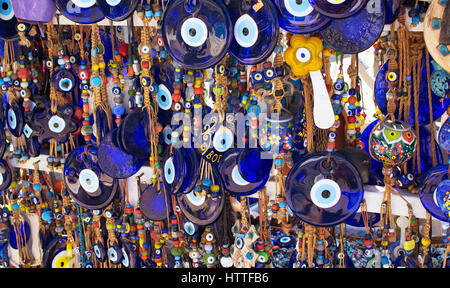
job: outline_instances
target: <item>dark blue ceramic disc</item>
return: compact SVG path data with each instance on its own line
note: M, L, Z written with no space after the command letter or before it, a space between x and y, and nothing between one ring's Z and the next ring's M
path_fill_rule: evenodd
M256 183L262 181L267 181L268 177L270 176L270 172L272 168L273 162L273 155L255 148L247 148L241 150L237 159L238 168L240 173L245 180L249 182Z
M332 226L344 222L353 216L359 208L364 195L362 179L356 167L340 155L332 154L328 168L324 167L328 157L328 153L323 152L309 155L293 167L289 173L286 180L286 197L288 205L295 215L307 223L318 226Z
M58 9L62 14L70 20L77 23L84 24L91 24L96 23L102 20L105 16L96 0L56 0L56 5Z
M437 199L436 191L439 184L444 180L448 180L448 165L439 165L427 171L420 179L419 192L419 196L423 206L432 216L442 221L446 221L448 220L441 210L438 204Z
M171 215L172 213L172 207L171 196L169 190L165 187L166 192L164 192L164 182L160 181L159 190L157 184L153 185L150 185L144 189L140 198L140 207L144 215L151 220L156 221L161 221L167 219L167 208L168 206L168 214ZM167 200L167 207L166 205Z
M326 43L330 47L336 51L347 54L355 54L363 51L371 47L378 39L382 32L384 27L385 15L384 0L370 0L365 7L352 16L342 19L333 19L331 24L320 32L321 37ZM320 0L323 1L328 3L327 0Z
M72 71L65 69L59 69L55 71L54 71L51 76L51 83L53 87L54 88L58 91L62 93L69 93L73 91L73 90L77 85L77 81L75 76Z
M423 126L419 127L420 149L420 167L423 174L430 169L434 167L432 159L432 147L431 145L435 145L436 163L438 165L443 163L443 156L438 144L435 142L432 144L431 140L431 136L429 132ZM413 163L413 159L409 159L407 163L408 171L414 172L415 175L419 175L418 174L417 160L416 159L415 171L412 171Z
M17 241L16 232L19 234L21 244L22 243L28 243L31 237L31 229L29 223L25 220L20 224L19 231L16 231L11 226L10 233L9 242L10 246L14 249L18 249L18 245Z
M242 63L249 65L260 63L270 56L275 47L278 40L279 27L277 11L271 0L263 0L260 2L264 5L259 9L255 9L253 5L258 1L252 1L230 0L227 7L233 26L233 38L230 45L229 52Z
M184 180L181 189L181 193L189 193L194 187L197 183L200 173L200 160L194 148L181 148L182 151L186 169L185 170Z
M108 18L114 21L122 21L129 17L133 13L137 6L140 1L138 0L97 0L97 3L104 14Z
M163 179L166 184L170 194L178 194L183 184L185 178L186 166L182 150L176 149L173 155L168 158L164 163L163 168Z
M12 0L0 0L0 39L6 41L10 41L15 40L19 38L16 28L18 23L17 19L14 15L13 7L11 1Z
M439 145L448 153L450 153L450 116L442 125L439 131L438 138Z
M147 137L146 132L146 128L144 123L143 113L141 109L136 109L127 115L123 120L121 124L120 135L117 136L121 138L121 143L124 149L124 151L136 157L141 158L148 158L150 155L150 144Z
M213 176L214 178L213 183L220 187L219 197L213 197L209 194L205 196L197 195L192 191L186 194L180 193L176 195L178 204L183 214L187 219L196 224L200 226L205 226L215 222L218 218L222 212L226 199L224 193L222 189L222 185L220 181L220 177L217 170L213 167Z
M122 179L127 178L135 174L141 168L145 161L145 158L138 158L123 151L119 148L116 141L117 137L117 129L114 129L107 134L102 140L100 145L98 149L98 163L101 170L108 175L114 178Z
M66 162L64 166L64 181L69 192L74 200L81 206L88 209L100 209L106 207L113 199L118 189L118 181L115 179L102 172L98 164L98 152L96 147L90 146L78 147L70 153L66 159Z
M331 23L331 18L321 14L306 0L275 0L274 3L278 8L279 26L289 32L296 34L306 34L322 30Z
M447 222L450 222L450 207L447 206L449 201L447 201L448 197L448 193L450 192L450 180L446 179L439 184L436 190L436 196L439 208L440 208L443 213L443 215L447 217Z
M220 174L225 190L230 193L234 195L242 196L249 195L253 194L263 187L266 183L269 177L268 176L264 179L260 181L252 183L244 179L239 170L239 166L237 162L241 149L235 148L227 151L223 156L219 165L219 170Z
M333 18L345 18L349 17L353 15L362 9L366 4L369 0L309 0L310 4L320 13L326 16Z
M426 64L423 56L423 66L419 94L419 125L421 126L429 124L430 120L430 115L428 101L428 94L427 73ZM386 94L389 88L386 78L386 74L388 70L388 60L381 68L376 76L374 88L375 97L375 101L379 109L385 114L387 113L387 105ZM445 111L450 102L449 98L442 98L432 92L432 98L433 120L438 119ZM411 81L411 98L409 124L415 125L415 119L413 81ZM434 70L433 65L430 64L430 75ZM399 105L397 105L396 117L398 117L399 109ZM431 64L431 57L430 62Z
M0 159L0 190L4 190L8 188L10 185L12 181L12 174L11 169L7 162L3 159Z
M194 1L174 0L168 3L162 17L162 34L165 47L175 61L190 69L203 69L211 67L218 63L227 53L232 37L232 24L227 10L222 1L212 0L198 0Z
M22 107L19 102L15 100L12 100L8 103L6 113L7 121L7 125L12 135L16 137L20 137L21 136L23 132L23 128L25 123L24 118Z
M356 227L365 227L364 221L362 215L362 213L355 213L350 219L346 221L346 224ZM368 213L369 219L369 226L373 226L379 222L380 220L380 214L378 213L369 213L371 212Z
M394 22L397 18L400 11L400 0L385 0L385 9L386 11L385 24L390 24Z

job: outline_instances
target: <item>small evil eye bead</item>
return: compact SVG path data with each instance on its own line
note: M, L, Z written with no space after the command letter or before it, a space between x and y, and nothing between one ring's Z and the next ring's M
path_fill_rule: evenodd
M144 44L144 45L141 46L140 51L142 54L149 54L151 50L149 46Z
M80 86L81 90L89 90L90 88L90 87L88 83L81 83ZM85 79L84 81L86 81Z
M74 38L76 41L80 41L81 39L81 34L79 33L75 33Z
M71 56L69 57L69 61L71 64L75 64L77 62L77 58L75 56Z
M252 72L251 75L252 83L258 83L263 81L263 77L262 73L258 72Z
M153 93L158 93L158 88L159 90L158 84L154 82L150 87L150 92Z
M158 36L157 38L157 42L160 47L164 47L165 46L164 43L162 36Z
M339 91L339 92L344 90L344 84L339 82L335 82L337 83L334 83L333 87L335 91Z
M328 134L328 137L331 142L334 142L336 137L336 132L332 131L331 130Z
M120 95L122 91L120 88L121 87L116 87L112 88L112 91L114 95Z
M25 32L27 29L27 24L23 23L18 23L16 29L17 27L17 31L20 32Z
M17 79L13 81L13 85L16 87L20 87L20 80Z
M144 87L149 87L151 84L151 79L148 77L142 77L141 80L141 85Z
M397 73L392 71L393 72L389 72L387 76L386 75L387 81L392 82L396 81L398 78Z
M220 64L217 69L217 72L221 75L225 75L226 73L226 67L224 65Z
M273 68L269 68L264 70L264 79L265 81L269 81L275 78L276 76L275 70Z

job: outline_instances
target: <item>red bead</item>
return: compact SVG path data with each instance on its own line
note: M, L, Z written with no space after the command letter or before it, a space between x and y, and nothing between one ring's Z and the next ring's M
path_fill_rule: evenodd
M23 79L25 79L29 77L30 76L30 72L29 70L25 68L22 68L18 70L17 73L18 78Z
M124 44L126 43L122 44L121 44L118 49L119 54L123 57L128 57L128 44Z
M175 102L179 102L181 99L181 94L179 93L173 93L172 96L172 100Z
M356 121L356 117L354 116L348 116L347 119L348 123L355 123Z
M150 65L148 61L142 61L141 64L142 68L147 69L148 69Z

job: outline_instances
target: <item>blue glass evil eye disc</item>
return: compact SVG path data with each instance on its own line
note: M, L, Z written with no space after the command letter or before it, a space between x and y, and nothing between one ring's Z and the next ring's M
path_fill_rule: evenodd
M70 20L77 23L84 24L91 24L96 23L102 20L105 16L100 7L96 2L96 0L56 0L56 5L59 11L66 17Z
M169 216L172 212L171 197L167 197L168 208L166 205L166 198L164 189L169 189L163 185L167 185L161 180L159 185L150 185L146 187L142 193L139 203L140 203L140 207L144 215L151 220L156 221L161 221L167 219L167 207L169 211Z
M278 9L279 26L289 32L297 34L306 34L322 30L330 24L331 18L319 13L307 0L275 0L274 3Z
M0 39L5 41L14 40L18 39L18 34L16 28L18 22L14 14L13 8L11 0L0 0Z
M349 17L341 19L333 19L331 24L319 33L328 46L339 52L349 54L355 54L363 51L369 48L377 41L383 30L384 26L385 17L384 0L369 0L366 5L355 14ZM328 0L320 0L325 2Z
M263 6L255 10L255 6L245 5L246 1L232 0L226 5L234 26L233 31L233 38L230 45L229 52L242 63L249 65L257 64L265 60L273 51L276 45L278 39L279 27L277 11L271 0L261 0Z
M168 3L162 17L162 34L164 43L167 50L174 60L185 67L191 69L203 69L211 67L218 63L226 54L231 41L232 36L231 21L228 12L222 2L217 0L200 0L194 1L190 4L183 0L175 0Z
M238 156L237 160L239 171L243 178L247 181L254 183L262 181L267 181L266 179L269 177L273 162L273 155L262 151L256 148L252 148L248 149L243 149Z
M126 19L133 13L137 6L140 1L138 0L97 0L97 3L104 14L107 18L116 21L122 21Z
M368 0L309 0L310 4L320 13L329 17L334 18L345 18L349 17L353 15L362 9L366 4Z
M441 210L438 203L437 196L437 189L440 183L448 179L448 165L439 165L429 170L420 178L419 191L419 196L423 206L432 216L442 221L448 221L448 219Z
M98 163L101 170L108 175L114 178L121 179L127 178L135 174L141 168L145 161L145 158L138 158L123 151L118 147L117 142L117 129L114 129L106 134L103 138L98 149Z
M304 158L291 169L286 180L286 197L287 203L295 215L304 221L310 224L320 226L332 226L344 222L353 216L359 208L363 197L363 185L361 177L356 167L343 157L337 154L332 154L329 163L328 168L324 165L328 158L327 153L316 153Z

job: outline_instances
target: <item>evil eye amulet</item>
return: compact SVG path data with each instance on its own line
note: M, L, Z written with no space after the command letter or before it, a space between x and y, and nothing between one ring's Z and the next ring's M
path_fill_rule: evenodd
M70 71L65 69L61 69L54 71L51 77L51 83L54 88L58 91L62 93L67 93L72 92L76 84L76 78L74 74Z
M275 0L274 3L278 9L279 21L280 27L289 32L296 34L304 34L319 31L328 26L331 22L331 18L319 13L307 0Z
M16 29L18 22L14 14L13 6L12 5L11 0L0 0L0 39L6 41L11 40L15 40L19 37Z
M168 3L162 18L162 33L164 44L168 52L173 58L177 62L190 69L205 69L213 66L219 62L226 54L230 45L232 36L232 27L230 18L227 10L221 1L213 0L203 0L193 1L175 0Z
M137 6L140 1L138 0L97 0L98 5L106 17L114 21L122 21L126 19L133 13Z
M275 47L278 39L279 28L278 23L278 19L275 6L268 0L261 1L262 7L258 6L257 1L249 1L231 0L227 6L233 25L233 39L230 46L229 52L242 63L249 65L257 64L265 60L271 54Z
M393 121L389 119L386 119L378 124L373 130L369 140L369 147L370 155L376 160L388 165L400 165L412 157L416 148L417 141L416 136L411 126L404 122L399 120Z
M105 16L99 5L96 0L56 0L56 5L59 11L66 17L70 20L77 23L84 24L91 24L96 23L102 20Z

